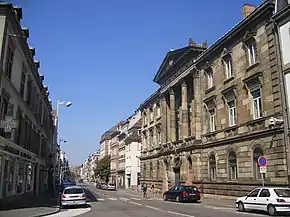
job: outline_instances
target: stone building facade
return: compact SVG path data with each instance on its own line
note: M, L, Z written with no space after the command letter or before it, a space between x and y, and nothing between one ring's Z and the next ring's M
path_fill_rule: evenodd
M283 128L283 124L272 125L269 121L272 117L282 119L280 82L277 70L276 42L274 35L274 26L271 19L274 8L273 1L268 0L255 9L249 5L244 5L243 10L244 19L235 26L208 48L206 42L200 45L191 40L188 46L168 52L153 81L161 86L156 92L141 104L139 108L142 112L142 149L141 156L143 181L150 185L154 184L156 189L163 191L177 183L192 183L198 186L204 194L215 194L233 196L243 195L254 187L262 183L257 160L259 156L264 155L268 161L267 172L264 177L266 185L287 185L287 170ZM159 115L156 109L159 105L160 111Z

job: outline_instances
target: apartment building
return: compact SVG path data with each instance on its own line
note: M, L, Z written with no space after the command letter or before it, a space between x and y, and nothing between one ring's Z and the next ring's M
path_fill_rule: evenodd
M35 59L35 49L29 47L27 40L29 36L29 29L21 27L20 22L22 18L22 8L16 7L9 3L0 3L0 80L0 113L1 117L0 154L0 198L2 202L22 198L27 195L36 195L48 188L52 181L48 177L52 177L53 168L51 160L53 155L52 151L54 128L51 115L52 109L51 103L48 98L49 95L48 88L44 83L44 76L39 72L40 62ZM7 121L13 123L7 126Z

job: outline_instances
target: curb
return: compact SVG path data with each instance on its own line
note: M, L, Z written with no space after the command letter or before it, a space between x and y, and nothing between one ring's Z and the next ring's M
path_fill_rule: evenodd
M40 214L32 216L30 217L42 217L55 214L59 212L60 212L60 207L55 208L53 211L52 211Z

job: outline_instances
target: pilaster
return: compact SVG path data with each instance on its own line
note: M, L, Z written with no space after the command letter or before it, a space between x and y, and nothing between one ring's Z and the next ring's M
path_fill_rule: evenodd
M169 91L170 95L170 135L171 133L170 137L172 142L176 141L176 113L175 108L176 110L175 99L175 92L173 88L172 87Z
M188 100L187 85L185 80L183 80L181 85L182 103L182 136L183 139L189 137L189 130L188 123L189 125L188 114Z
M202 131L201 126L202 128L201 122L202 108L201 89L200 78L200 74L198 70L196 68L193 73L193 80L194 98L194 103L193 108L192 106L194 112L193 112L195 117L193 122L191 123L195 126L191 129L195 129L194 135L197 140L201 139L201 135Z

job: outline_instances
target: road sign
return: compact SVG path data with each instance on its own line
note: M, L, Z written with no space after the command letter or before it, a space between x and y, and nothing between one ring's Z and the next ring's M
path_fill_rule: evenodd
M267 167L265 166L261 166L260 169L260 173L263 174L267 172Z
M264 156L260 156L258 159L258 164L260 167L264 167L267 166L267 161L265 157Z

